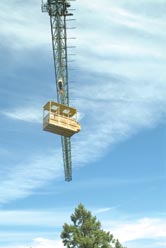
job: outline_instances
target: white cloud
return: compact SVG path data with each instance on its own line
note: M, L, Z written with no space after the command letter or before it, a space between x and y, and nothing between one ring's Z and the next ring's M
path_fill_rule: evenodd
M42 238L37 238L34 240L34 244L32 246L35 248L46 248L44 247L51 248L56 248L54 247L62 248L64 247L61 241L60 240L58 241L54 241Z
M63 244L62 244L61 240L55 241L56 240L51 240L40 237L39 237L35 239L34 240L31 245L31 247L36 248L53 248L57 247L60 248L64 248ZM17 246L16 248L29 248L29 244L28 246ZM15 247L12 246L12 248L15 248ZM6 247L9 248L11 247Z
M0 220L1 218L0 226L6 227L7 226L25 226L34 227L34 226L42 228L52 228L57 228L61 227L64 223L64 222L69 220L70 213L64 209L63 208L61 209L57 209L37 210L0 210ZM4 232L0 234L4 235Z
M15 245L6 245L1 248L31 248L29 247L36 248L53 248L57 247L60 248L64 248L63 244L62 244L61 240L55 240L47 239L42 237L38 237L34 239L30 244L26 245L19 245L21 244Z
M61 176L63 172L62 159L61 160L62 155L60 150L56 150L55 152L54 150L54 156L52 153L46 156L35 156L29 161L27 160L21 164L15 165L11 169L4 172L3 177L1 180L0 191L0 203L4 203L15 199L25 197L31 194L34 190L43 186L47 184L47 182L52 180Z
M157 81L145 81L139 82L136 80L131 81L126 79L122 80L120 77L119 81L113 78L112 81L106 81L102 85L102 79L98 77L98 82L90 84L89 86L82 86L82 91L76 90L75 95L79 100L74 102L75 106L78 106L82 113L86 113L82 127L82 131L74 138L74 147L75 163L88 162L98 157L112 145L133 135L143 128L151 128L156 126L160 121L164 121L166 105L166 85Z
M83 83L75 87L73 91L73 98L76 99L73 103L81 112L85 114L83 121L82 132L75 139L75 163L88 162L97 158L113 144L129 137L144 128L150 128L154 127L165 119L166 111L166 98L165 69L163 65L166 57L163 40L166 38L163 29L163 21L153 19L138 13L126 10L127 6L124 9L112 2L105 1L101 12L100 9L100 3L92 3L86 5L86 2L82 3L84 9L83 13L92 10L94 14L91 18L96 20L91 21L92 28L88 24L87 29L83 24L80 34L78 31L78 48L81 42L78 57L79 65L84 71L91 72L92 76L84 76ZM112 18L125 24L125 21L132 24L134 28L128 30L115 25L113 21L106 22L106 18ZM146 34L140 35L137 31L138 27ZM149 34L153 31L153 37ZM90 20L86 19L86 23ZM153 29L149 28L153 25Z
M12 119L14 119L28 122L37 123L41 123L42 121L42 116L41 107L40 109L36 108L28 107L23 107L16 109L12 109L1 112L4 115Z
M160 240L156 241L155 246L156 247L166 247L166 240L161 241L163 240L158 241Z
M121 223L119 223L115 221L110 222L105 222L104 227L112 233L116 237L122 242L133 241L131 240L148 239L157 239L166 238L166 232L165 234L166 226L166 220L164 217L163 219L157 218L141 218L143 219L139 219L130 221L124 221Z
M164 35L161 29L161 27L164 27L164 23L165 22L154 19L153 19L148 16L144 17L143 15L139 15L131 12L119 7L114 7L110 8L110 13L109 20L124 26L126 26L130 28L146 32L151 34L155 34L157 33L160 35ZM152 27L152 24L154 28L150 28Z
M102 208L98 209L93 212L97 213L95 214L107 212L111 210L113 208Z
M10 43L10 48L19 50L22 49L32 48L38 46L45 45L50 42L49 38L50 34L49 25L49 20L47 16L48 24L46 25L46 14L41 13L41 1L30 1L22 3L21 4L14 0L11 0L9 5L3 2L0 3L1 28L1 37L0 41L2 42L5 40L7 44ZM8 14L12 12L12 15ZM12 43L11 41L12 36Z

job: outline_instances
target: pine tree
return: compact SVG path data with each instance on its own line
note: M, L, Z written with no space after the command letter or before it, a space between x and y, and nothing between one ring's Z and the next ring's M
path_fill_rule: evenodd
M114 239L112 234L101 229L101 223L97 220L95 216L92 216L91 212L86 210L82 204L79 204L77 208L75 210L74 214L71 215L71 220L73 224L69 225L65 223L63 226L63 229L61 235L62 240L64 245L68 248L124 248L119 242L119 241Z

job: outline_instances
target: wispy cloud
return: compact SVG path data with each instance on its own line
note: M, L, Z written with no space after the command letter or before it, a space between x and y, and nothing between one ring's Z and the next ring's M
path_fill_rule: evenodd
M41 1L33 1L26 3L26 2L19 4L16 0L12 0L9 5L5 3L1 2L0 4L1 26L1 37L0 41L6 40L6 43L10 42L10 48L20 50L27 48L31 48L43 45L45 45L49 42L48 38L50 34L49 30L45 24L44 17L41 12L41 7L40 9ZM7 14L12 11L12 16ZM12 43L10 41L12 36Z
M97 213L95 214L107 212L111 210L113 208L102 208L98 209L93 212Z
M93 29L82 26L82 32L78 36L80 35L81 48L79 50L78 61L78 65L82 72L87 71L87 76L84 75L80 85L76 85L72 92L74 100L73 105L77 107L81 112L85 113L82 130L78 137L75 138L75 163L80 165L80 162L87 162L97 158L113 144L125 139L136 133L141 129L154 127L165 119L166 111L166 97L165 70L163 66L165 59L164 41L166 37L163 31L163 20L153 18L131 10L127 10L127 5L122 7L106 1L101 13L100 8L100 4L90 3L92 4L81 3L83 8L87 10L86 13L93 9L96 13L100 12L100 15L95 14L90 17ZM125 25L125 20L127 28L121 28L121 24ZM106 20L113 18L114 22ZM114 24L120 21L119 26ZM150 35L153 31L153 37ZM89 151L89 143L91 148ZM153 29L150 28L153 24ZM100 27L100 32L97 31ZM142 35L139 34L142 30Z
M104 79L105 81L103 86L102 78L99 75L97 83L92 82L89 86L82 86L81 92L78 90L75 91L75 97L80 100L73 103L85 114L82 131L79 135L75 137L74 143L75 153L75 162L77 163L89 161L103 154L104 150L108 149L108 147L137 133L140 129L145 128L154 127L163 120L166 113L165 108L166 110L166 90L163 82L145 80L139 83L137 79L132 81L124 78L113 77L109 80ZM91 148L89 151L89 144Z
M59 228L62 226L65 221L69 219L70 213L64 209L49 209L45 210L0 210L0 217L1 221L0 223L0 227L15 226L26 226L28 227L39 226L43 228L45 227L53 228L51 227Z
M61 156L61 152L62 151L58 150L53 153L55 154L50 154L46 156L36 156L32 157L29 161L27 160L17 165L14 165L11 169L0 173L3 174L3 179L1 180L0 191L0 203L4 203L18 198L23 198L27 196L33 192L34 190L47 184L47 182L53 179L57 178L61 176L63 172L63 169ZM55 165L56 162L56 167Z
M36 123L41 123L42 121L42 117L41 108L37 109L39 108L34 108L27 106L29 107L24 107L16 109L12 109L0 112L4 115L9 118L22 121Z

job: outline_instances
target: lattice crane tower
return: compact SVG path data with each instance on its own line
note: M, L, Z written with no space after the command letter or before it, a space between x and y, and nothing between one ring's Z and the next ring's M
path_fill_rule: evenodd
M68 66L67 45L67 41L66 22L67 18L73 15L72 13L69 13L70 7L70 1L64 0L46 0L45 2L42 0L42 12L48 12L50 17L51 31L52 39L53 55L55 71L55 77L57 93L57 102L51 101L47 102L43 108L43 129L46 131L52 132L61 136L62 149L64 165L65 179L67 181L72 181L72 171L71 148L71 142L70 137L74 134L80 131L80 126L77 120L77 110L73 108L69 107L69 98L68 75Z

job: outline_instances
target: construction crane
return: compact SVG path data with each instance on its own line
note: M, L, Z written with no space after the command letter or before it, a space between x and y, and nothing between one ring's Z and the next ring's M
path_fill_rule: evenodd
M70 1L66 0L46 0L42 0L42 12L48 12L50 19L52 40L53 54L54 63L55 71L55 77L57 93L57 102L51 101L47 102L43 108L43 130L51 132L56 134L61 135L62 150L63 156L65 179L65 181L72 181L72 170L71 147L71 142L70 137L74 134L80 131L80 126L77 120L77 109L69 107L69 93L68 78L68 74L67 37L67 28L66 24L67 18L71 18L70 7L71 6Z

